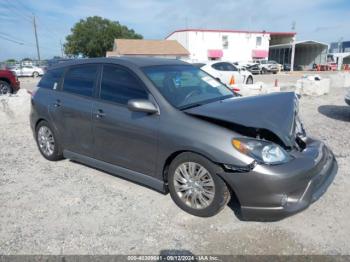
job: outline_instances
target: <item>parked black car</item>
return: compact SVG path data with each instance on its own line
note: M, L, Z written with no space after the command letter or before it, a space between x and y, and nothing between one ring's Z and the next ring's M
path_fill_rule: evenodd
M205 217L217 214L231 198L236 201L242 219L261 220L276 220L303 210L320 197L331 183L337 171L337 163L333 154L323 143L306 135L298 115L298 99L294 93L278 93L255 97L237 97L231 90L203 71L183 61L151 58L122 57L112 58L84 59L55 65L42 78L32 99L31 126L41 154L48 160L58 160L65 157L146 185L164 193L170 192L172 198L179 207L191 214Z

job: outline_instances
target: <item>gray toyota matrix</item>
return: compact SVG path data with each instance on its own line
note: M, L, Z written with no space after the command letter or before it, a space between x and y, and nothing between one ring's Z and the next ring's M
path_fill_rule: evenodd
M323 143L306 135L298 115L298 99L293 92L277 93L253 97L240 97L210 75L187 63L177 60L135 57L83 59L54 66L44 75L32 97L31 126L40 152L46 159L54 161L66 158L94 167L136 182L170 195L180 208L193 215L207 217L215 215L232 199L238 208L237 213L242 220L255 220L272 221L281 219L305 209L325 192L337 172L337 163L332 151Z

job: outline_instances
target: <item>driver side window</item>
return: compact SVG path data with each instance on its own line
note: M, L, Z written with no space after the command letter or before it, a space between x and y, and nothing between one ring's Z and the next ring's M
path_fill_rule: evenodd
M101 85L100 98L104 100L126 105L130 99L148 99L148 94L141 84L141 82L132 74L128 71L118 66L110 65L103 65L103 71Z

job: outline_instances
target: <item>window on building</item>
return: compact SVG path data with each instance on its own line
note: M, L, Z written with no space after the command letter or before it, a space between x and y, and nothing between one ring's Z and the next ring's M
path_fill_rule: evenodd
M51 89L56 89L58 85L64 71L64 68L57 68L59 69L55 69L47 71L44 75L40 81L38 85L40 88Z
M257 47L262 45L262 38L263 37L259 36L257 37L256 38L256 45Z
M112 66L106 65L103 69L103 73L102 77L101 86L100 97L101 99L122 104L127 104L130 99L147 99L148 95L144 88L141 86L140 82L136 77L126 70L117 66Z
M229 44L228 41L228 36L227 35L223 35L222 38L222 43L223 49L228 49Z
M93 96L93 91L97 73L97 65L82 65L80 66L75 66L69 69L70 70L66 73L64 81L63 90L67 92L85 96Z

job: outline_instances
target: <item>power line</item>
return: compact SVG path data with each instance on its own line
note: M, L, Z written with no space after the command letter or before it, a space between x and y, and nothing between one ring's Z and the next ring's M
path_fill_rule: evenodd
M23 40L17 38L9 34L4 32L0 32L1 35L5 35L5 37L12 38L14 40L18 41L23 42Z
M8 41L21 45L24 45L24 43L16 41L16 40L11 39L4 36L0 35L0 39L1 38Z
M30 16L20 12L18 7L17 7L12 4L14 2L10 2L9 0L6 0L7 4L7 5L2 6L11 12L14 13L18 16L19 16L24 19L30 22L31 22L31 20Z
M26 16L31 19L32 14L36 12L32 11L34 10L30 8L29 7L27 4L26 6L21 2L23 1L15 0L11 0L12 2L16 2L17 4L17 8L18 6L25 7L25 9L21 9L26 13L28 14ZM32 10L27 11L27 9L31 9Z
M30 47L35 47L36 45L35 43L29 42L24 42L24 41L20 39L16 39L16 38L6 33L2 32L0 32L0 37L5 40L18 44ZM52 47L45 46L41 45L40 48L43 49L51 51L59 52L59 49L55 49Z
M40 21L38 26L38 18L36 18L33 12L33 17L32 15L27 12L29 11L22 9L24 8L20 8L24 6L20 1L15 0L9 1L11 0L6 0L7 4L2 6L5 8L13 14L24 19L32 24L34 29L35 43L25 43L22 41L17 41L14 37L4 33L6 35L1 37L2 39L15 43L28 46L28 45L37 47L36 48L37 54L39 61L40 59L40 49L42 48L53 51L54 50L52 47L48 48L49 47L41 46L39 48L38 29L43 29L46 31L41 31L43 34L50 38L59 38L59 34L55 34L47 27L45 23L41 23ZM57 47L58 47L62 48L62 43L60 42ZM60 49L58 48L58 49L54 51L56 52Z

